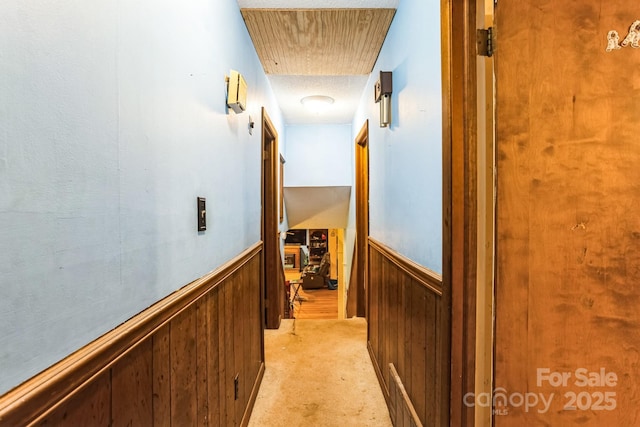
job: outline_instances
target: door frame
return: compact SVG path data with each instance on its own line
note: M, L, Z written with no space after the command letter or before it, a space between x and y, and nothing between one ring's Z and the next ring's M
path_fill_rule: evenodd
M281 264L279 243L278 184L279 159L278 142L278 134L264 107L262 107L262 124L261 141L262 153L261 196L262 200L261 207L261 237L263 244L263 266L262 270L263 278L263 316L265 328L270 329L278 329L284 312L284 287L279 274L281 270L277 263Z
M367 119L355 139L355 182L356 194L355 198L356 210L356 249L355 253L356 271L356 279L355 283L356 289L356 317L367 317L368 311L367 283L368 271L369 205L369 120Z
M486 270L482 272L484 277L478 278L478 262L486 267L485 253L478 240L479 220L487 213L479 211L479 196L486 200L487 193L479 194L478 179L478 159L487 157L486 147L478 145L479 122L478 113L478 88L486 82L478 83L477 28L484 27L484 0L461 2L453 0L441 0L442 20L443 127L443 283L449 305L450 339L450 392L448 402L450 413L450 426L491 425L483 422L484 417L483 408L465 404L465 395L478 392L476 386L485 386L475 382L479 347L478 338L493 340L493 325L489 325L490 331L485 331L486 325L477 318L478 289L485 285ZM478 332L478 326L485 333L481 338ZM477 379L486 378L487 373L483 372ZM493 353L493 341L488 346Z

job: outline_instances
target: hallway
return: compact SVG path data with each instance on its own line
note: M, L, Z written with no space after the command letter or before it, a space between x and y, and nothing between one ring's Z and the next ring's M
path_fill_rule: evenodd
M265 347L266 369L249 424L250 427L305 426L342 426L349 425L382 427L391 425L387 407L366 348L366 321L360 317L346 320L284 320L279 330L265 330Z

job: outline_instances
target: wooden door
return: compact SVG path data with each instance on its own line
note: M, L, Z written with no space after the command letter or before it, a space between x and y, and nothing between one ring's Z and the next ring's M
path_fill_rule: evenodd
M615 29L623 42L631 25L640 15L637 0L596 1L592 0L551 1L523 0L498 2L496 9L497 147L497 255L494 421L496 426L640 426L640 225L640 50L629 46L607 52L607 35Z

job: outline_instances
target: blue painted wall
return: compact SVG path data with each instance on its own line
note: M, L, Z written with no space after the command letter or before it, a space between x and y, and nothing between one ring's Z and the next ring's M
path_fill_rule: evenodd
M442 273L442 100L441 87L440 2L433 0L400 0L399 6L353 122L353 140L365 121L369 118L370 176L370 235L374 238L418 263L437 272ZM393 72L393 91L392 100L393 120L390 128L379 128L379 104L375 104L372 97L374 82L378 79L380 70ZM352 250L355 229L351 225L346 236L346 249ZM352 215L351 224L356 219Z
M353 154L350 124L337 124L335 125L287 125L285 129L287 142L285 155L287 160L285 178L285 186L352 186Z
M230 260L260 239L260 106L265 106L282 137L283 122L269 85L251 43L236 2L189 1L81 2L62 0L51 3L4 0L0 6L0 242L0 395L172 292ZM245 75L249 88L248 112L238 115L225 109L225 78L232 67ZM203 233L196 232L196 196L207 197L208 230ZM252 137L248 132L249 114L258 123Z

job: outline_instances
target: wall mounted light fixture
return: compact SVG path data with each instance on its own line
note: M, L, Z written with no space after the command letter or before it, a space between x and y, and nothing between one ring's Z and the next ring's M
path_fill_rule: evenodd
M380 104L380 127L388 127L391 123L392 117L391 104L392 82L392 72L380 71L380 75L379 79L376 83L374 88L375 102Z
M233 110L237 114L242 113L246 108L247 86L246 82L241 74L234 70L230 70L230 76L226 77L227 87L227 106Z
M313 95L302 98L300 102L308 109L315 114L319 114L328 109L330 105L334 103L334 99L331 97L323 95Z

